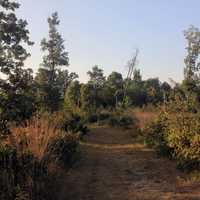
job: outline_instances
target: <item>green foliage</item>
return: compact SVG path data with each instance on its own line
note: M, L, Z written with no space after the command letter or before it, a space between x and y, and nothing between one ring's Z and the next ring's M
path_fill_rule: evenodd
M81 106L82 110L88 113L96 112L96 109L100 107L105 103L104 94L105 89L104 91L105 81L105 78L103 74L103 70L99 68L97 67L99 66L94 66L92 69L92 71L89 71L88 74L90 77L90 79L88 83L87 84L83 84L81 88Z
M89 114L85 116L87 122L90 123L94 123L98 122L99 123L103 123L107 121L112 115L113 114L107 111L98 111L97 113Z
M200 39L200 33L199 29L193 26L192 26L185 30L184 33L185 37L188 43L187 49L187 53L188 53L184 61L186 66L184 70L185 79L186 81L190 81L195 79L197 78L196 73L197 72L199 71L199 63L197 63L198 57L199 57L200 47L199 41Z
M123 88L123 79L122 74L121 74L117 72L113 72L108 76L107 81L107 85L110 85L108 86L116 91Z
M146 97L147 99L146 100L148 103L156 105L158 103L163 101L163 91L161 89L161 84L158 78L152 78L147 80L146 80L144 84L144 87L146 91L147 97Z
M191 113L184 113L180 112L182 113L178 113L175 115L170 115L169 120L169 124L167 132L168 135L167 140L169 147L173 148L174 154L174 155L178 161L179 166L184 168L185 167L189 168L191 169L196 167L200 167L200 136L199 132L200 128L200 119L199 114Z
M120 116L119 121L118 119L119 123L119 126L127 128L135 123L136 123L136 119L131 118L133 117L127 116Z
M23 120L31 116L35 109L34 101L33 82L32 70L28 69L24 69L24 62L30 54L26 50L22 45L30 45L34 44L29 40L29 32L27 28L27 22L24 20L16 18L15 11L18 7L19 9L19 4L8 0L2 0L0 3L1 12L0 13L0 73L4 75L4 78L0 78L0 117L1 125L6 126L5 122L14 120L19 121ZM0 129L3 129L2 126Z
M87 134L88 130L88 129L84 121L81 116L75 113L64 113L61 119L60 123L61 129L67 132L75 133L79 133L82 136L86 134Z
M114 115L112 116L108 119L108 124L111 126L116 127L129 128L131 126L137 126L137 120L132 118L133 117L122 115L123 116Z
M6 135L10 134L9 133L8 121L3 118L5 117L1 116L0 119L0 137Z
M185 78L181 85L176 84L176 86L173 90L173 92L169 93L170 89L166 84L161 86L165 93L168 93L168 97L165 101L164 109L164 113L158 117L159 118L146 128L146 139L147 143L154 147L160 152L166 152L170 155L177 161L178 167L189 170L194 169L200 169L200 107L199 100L200 95L199 78L197 74L199 67L199 63L197 63L199 55L200 49L199 41L200 33L199 29L192 26L186 31L184 33L188 43L187 50L187 55L185 61L186 67L184 72Z
M70 167L76 162L80 152L79 151L78 147L79 145L79 140L78 135L66 134L64 134L57 138L51 141L48 145L47 151L49 156L53 160L58 164L60 163L69 168Z
M84 115L85 121L88 123L96 123L99 125L109 125L115 127L129 128L131 127L138 128L138 123L139 123L137 118L133 116L126 115L126 114L127 113L122 110L118 110L112 111L99 109L97 112L93 113L88 113Z
M123 94L124 96L123 87L124 82L123 79L122 74L121 74L117 72L112 72L108 77L105 85L102 92L103 92L102 96L103 96L104 105L109 106L115 107L117 105L121 102L123 101Z
M184 94L176 94L173 98L165 107L164 113L160 114L158 118L148 126L146 128L144 132L145 134L147 144L153 147L160 153L172 157L176 160L179 167L183 169L195 169L200 167L200 136L199 131L200 129L199 104L195 95L189 95Z
M96 111L97 106L98 102L96 92L97 92L91 84L85 84L81 86L81 106L82 110L88 113L92 113L92 112Z
M99 88L103 86L105 82L105 78L103 72L102 68L101 70L96 64L92 69L92 71L88 71L88 74L90 78L89 83L90 84L94 86L92 87L96 88L94 89Z
M116 109L120 107L126 108L132 106L137 106L141 107L150 104L156 105L161 103L168 98L172 90L170 85L164 81L163 85L158 78L143 80L139 70L135 69L133 72L133 79L123 79L122 75L117 72L113 72L105 79L104 75L102 70L95 66L92 71L88 72L90 79L87 84L82 84L80 94L81 92L81 98L79 107L84 111L91 114L96 112L100 108L109 108ZM75 95L72 98L68 97L65 102L67 102L67 100L70 105L70 99L73 99ZM77 100L79 99L79 95L77 92ZM69 94L71 91L70 87Z
M140 82L131 81L127 89L127 96L129 99L129 104L132 105L137 106L141 106L146 104L147 94L144 87L142 82L138 83Z
M94 123L98 122L98 115L96 114L89 114L85 117L87 122L90 123Z
M75 81L71 83L67 89L65 96L65 103L64 101L65 108L68 108L73 110L73 108L80 107L81 99L81 86L79 82L77 81Z
M165 156L171 156L171 152L172 153L170 148L168 145L166 138L166 131L165 133L167 126L166 121L167 119L165 114L163 113L161 113L156 119L146 126L143 132L145 136L145 141L148 146L155 148L158 154Z
M49 70L49 75L48 79L51 85L52 84L53 84L55 78L54 75L55 71L58 66L67 66L69 65L69 61L68 54L65 50L64 43L64 41L61 36L57 29L57 27L60 23L59 19L58 18L58 13L54 12L51 17L48 18L49 30L49 40L45 39L44 38L41 42L41 47L44 52L49 52L43 58L43 63L42 65Z
M35 79L37 87L37 97L39 106L45 110L48 110L52 112L58 110L61 104L61 100L63 100L65 91L67 86L73 79L77 78L77 75L74 73L69 74L67 70L62 70L58 68L62 67L66 67L69 65L69 61L68 54L65 50L64 41L61 36L56 27L60 24L57 13L53 13L49 19L48 17L49 31L49 39L42 39L41 44L42 51L46 53L43 57L42 69L40 68Z
M108 111L103 111L98 114L98 119L99 121L103 121L109 119L110 118L112 114Z
M0 198L3 199L7 200L18 199L37 199L35 196L37 192L40 196L42 191L41 191L39 187L41 179L41 175L44 178L47 173L46 172L46 167L39 163L37 159L30 153L24 153L19 155L17 149L13 149L13 147L6 146L2 146L0 149ZM37 190L33 190L36 184L37 186L38 184Z

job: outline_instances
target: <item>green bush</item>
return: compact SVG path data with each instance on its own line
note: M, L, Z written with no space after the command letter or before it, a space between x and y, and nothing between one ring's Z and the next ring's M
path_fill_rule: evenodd
M58 138L55 139L49 143L47 150L47 157L49 157L48 159L55 161L53 162L64 164L65 167L71 167L77 159L77 158L79 155L79 150L78 145L79 147L79 142L78 135L62 133L64 134Z
M113 126L118 126L119 124L118 118L114 116L112 116L108 119L108 123L109 125L115 127Z
M109 119L111 116L112 115L108 112L100 112L98 115L98 121L103 121Z
M178 95L174 96L174 99L167 104L165 108L165 112L159 115L158 118L144 129L145 139L147 144L152 147L156 149L160 154L169 156L177 161L177 165L179 168L187 170L200 169L200 113L199 104L194 96L187 96L185 97L183 93L182 96Z
M98 112L100 113L88 114L86 115L88 116L85 116L87 122L90 123L95 123L99 122L100 123L107 120L111 117L111 113L107 112Z
M167 142L169 147L174 149L173 150L174 156L177 161L180 168L189 169L193 169L198 167L200 170L200 117L199 113L187 113L181 112L173 115L170 115L168 121L169 121L167 131Z
M99 113L92 114L88 114L88 116L86 116L87 120L85 120L89 123L97 123L97 121L99 125L107 125L105 124L115 127L119 127L130 128L128 127L133 126L137 127L138 125L138 120L134 117L126 115L123 112L119 111L112 112L106 111L99 111Z
M45 179L47 176L47 167L44 163L40 162L35 158L31 152L27 152L19 155L18 154L17 150L12 147L8 146L1 146L0 149L0 199L8 200L19 199L37 199L36 195L37 193L40 197L43 193L43 187L41 183L44 183ZM37 189L33 187L37 184Z
M0 137L6 135L10 134L9 133L8 123L7 120L6 120L2 118L1 117L0 115ZM1 116L1 112L0 114Z
M135 126L136 128L138 123L137 119L129 116L123 115L115 115L111 116L108 120L108 123L110 126L117 127L129 128L131 126Z
M51 116L50 119L53 123L56 123L58 128L68 133L68 132L76 134L77 133L78 133L82 136L88 133L89 129L87 128L85 120L84 121L83 117L76 113L66 113L62 112L64 113L56 113L56 114Z
M171 150L168 145L166 139L166 135L167 121L166 116L162 113L153 121L145 127L143 131L145 138L145 143L150 147L155 148L158 154L165 156L171 156Z
M89 123L94 123L98 122L98 115L96 114L88 114L88 116L86 116L86 121Z
M133 118L129 116L120 116L119 121L119 125L123 127L128 127L133 124Z

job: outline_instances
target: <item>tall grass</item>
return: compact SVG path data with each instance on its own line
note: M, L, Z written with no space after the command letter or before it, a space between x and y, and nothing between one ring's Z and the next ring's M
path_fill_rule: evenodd
M138 119L139 123L139 127L143 129L146 125L147 124L151 122L158 114L157 110L155 109L154 111L150 110L148 110L137 108L130 108L130 110L129 108L127 112L130 116L134 116Z
M31 152L38 160L41 160L44 156L47 150L48 145L50 142L58 137L63 134L61 130L57 128L57 123L53 123L48 119L44 117L39 117L35 116L30 120L26 122L23 126L11 128L11 133L8 138L8 144L17 149L18 154L23 154L27 152Z
M62 170L67 169L76 161L78 153L79 135L74 133L73 134L66 132L60 128L62 125L63 116L56 114L52 116L46 114L41 116L38 115L27 121L23 125L11 127L10 134L4 141L0 150L0 199L11 200L18 198L18 195L27 194L32 200L45 199L56 199L56 191L60 185L56 179ZM8 173L9 177L5 180L4 178ZM11 195L5 198L7 192ZM55 188L49 191L48 187ZM19 187L19 191L15 189Z

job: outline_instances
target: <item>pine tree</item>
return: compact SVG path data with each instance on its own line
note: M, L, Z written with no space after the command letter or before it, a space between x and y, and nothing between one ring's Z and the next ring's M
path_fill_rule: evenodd
M49 70L49 82L52 86L54 84L55 78L56 69L59 67L63 66L67 66L69 65L69 61L68 54L65 50L64 41L61 36L57 29L57 27L60 23L57 12L54 12L50 18L48 18L49 30L49 40L45 39L43 39L41 43L42 51L46 52L47 50L48 54L43 57L43 61L42 66Z
M38 92L40 101L43 105L43 107L46 103L47 110L54 111L58 109L61 98L64 97L63 91L65 90L65 84L66 80L68 77L63 78L64 74L66 74L67 76L66 70L62 71L61 71L60 67L67 67L69 64L68 52L65 51L64 41L62 38L61 34L58 32L57 27L60 23L57 12L56 12L52 14L52 16L48 18L49 30L49 38L47 39L43 39L41 42L41 47L42 51L46 53L43 57L42 68L39 69L36 79L36 81L39 86L39 90ZM60 90L61 86L59 85L62 78L63 82L62 93Z

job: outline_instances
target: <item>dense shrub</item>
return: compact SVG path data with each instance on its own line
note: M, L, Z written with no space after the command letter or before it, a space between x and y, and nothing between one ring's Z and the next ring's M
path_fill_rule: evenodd
M77 159L79 155L79 151L78 146L79 145L78 138L79 137L78 135L66 134L64 133L63 135L53 140L48 144L47 153L51 159L52 160L57 163L64 164L66 168L67 167L71 167L72 165Z
M187 99L183 96L175 96L175 98L167 104L165 108L165 112L160 115L156 120L146 127L145 131L146 141L149 145L155 148L158 152L173 157L177 161L178 167L189 170L194 169L200 169L200 115L199 106L194 96L187 96Z
M100 111L97 113L92 114L88 114L86 117L88 123L97 123L100 125L109 125L115 127L119 127L128 128L132 126L134 126L138 128L138 123L139 123L137 118L133 115L132 116L126 115L123 111L119 110L120 111Z
M169 124L167 130L167 136L168 134L167 141L169 147L173 148L174 152L174 157L177 159L179 167L184 168L190 169L197 168L197 166L200 170L200 118L199 113L186 113L180 112L182 113L177 113L173 115L170 115L168 120Z
M0 137L5 135L9 134L9 130L7 122L7 120L3 119L0 114Z
M88 114L88 116L86 116L86 122L90 123L94 123L98 122L98 115L96 114Z
M72 113L60 113L60 119L59 124L60 124L60 128L66 132L77 133L78 133L82 136L86 134L87 134L88 130L89 131L86 125L86 123L84 119L79 115L75 113L76 114ZM57 116L58 117L59 119L59 116Z
M130 128L128 127L133 126L137 127L138 126L138 122L137 119L129 116L123 115L115 115L111 116L108 120L108 124L111 126L117 127Z
M109 119L112 115L112 113L103 111L102 111L95 113L91 114L87 114L85 117L87 122L90 123L101 123Z
M8 200L19 199L24 199L21 197L25 197L28 199L43 199L43 192L45 188L43 184L47 175L47 166L43 163L38 161L31 152L28 152L18 155L17 150L10 146L2 146L0 150L0 199Z
M107 112L103 111L105 112L100 112L98 115L98 121L102 121L106 120L110 118L112 114L108 112Z
M156 151L160 154L166 156L171 156L171 150L168 145L166 139L166 133L165 131L167 126L166 123L166 116L162 113L153 121L151 123L147 124L143 131L145 136L145 141L148 146L155 148Z
M119 120L119 125L123 127L128 127L133 124L133 118L129 116L120 116L118 122Z
M118 120L118 118L114 116L112 116L108 119L108 123L109 125L115 127L113 126L118 126L119 125Z

